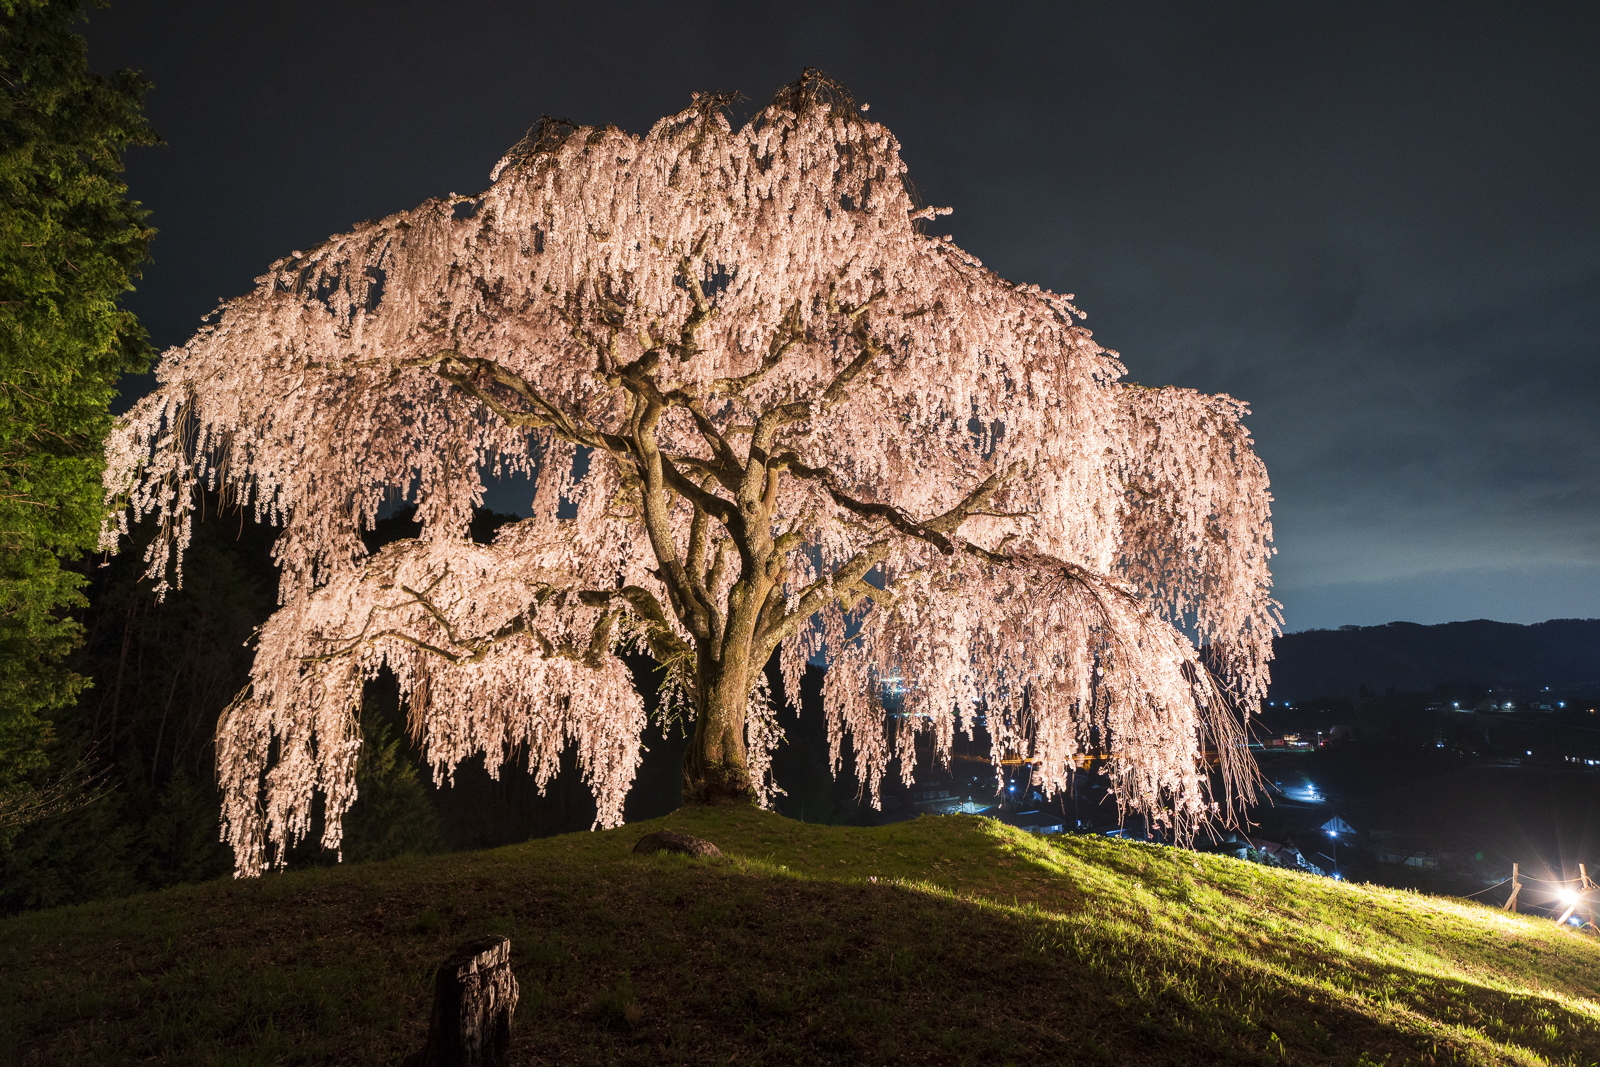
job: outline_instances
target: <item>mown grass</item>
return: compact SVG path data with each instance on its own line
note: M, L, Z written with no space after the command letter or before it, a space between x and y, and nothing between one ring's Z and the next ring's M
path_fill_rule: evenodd
M433 965L457 940L489 933L509 935L521 997L513 1029L516 1063L918 1064L1097 1063L1595 1063L1600 1060L1600 941L1567 928L1455 900L1331 882L1217 857L1096 838L1039 839L976 817L927 818L872 830L803 825L755 810L698 809L609 832L543 839L508 848L222 882L8 918L0 926L0 1062L22 1064L394 1064L422 1043ZM728 854L721 861L631 854L638 837L665 826L712 839Z

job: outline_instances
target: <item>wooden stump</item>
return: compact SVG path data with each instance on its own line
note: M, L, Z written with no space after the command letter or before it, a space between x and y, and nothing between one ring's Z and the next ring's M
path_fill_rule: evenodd
M460 945L437 969L429 1032L425 1048L405 1061L404 1067L506 1067L509 1063L510 1023L518 998L518 987L510 967L510 939L487 936Z
M651 854L661 851L665 851L700 857L719 857L723 855L718 847L706 840L689 835L670 831L663 831L649 834L639 840L633 850L637 854Z

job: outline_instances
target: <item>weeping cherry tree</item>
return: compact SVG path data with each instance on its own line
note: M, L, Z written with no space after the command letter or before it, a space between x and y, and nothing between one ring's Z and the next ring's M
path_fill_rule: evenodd
M281 607L260 632L251 680L218 725L225 832L241 875L256 875L310 829L315 794L324 794L324 845L336 849L355 788L362 684L386 666L398 678L414 733L441 781L477 752L491 772L522 757L542 787L572 744L605 826L617 825L640 758L645 709L620 653L639 646L665 667L669 696L694 717L681 788L686 804L770 800L777 728L763 669L776 652L789 694L812 659L829 663L822 696L836 770L848 740L872 801L895 758L908 781L923 732L941 757L983 715L996 755L1031 759L1037 784L1061 791L1084 755L1101 758L1120 804L1181 836L1233 810L1253 772L1241 731L1264 690L1277 609L1270 597L1268 481L1231 397L1127 384L1118 356L1094 343L1070 297L1005 280L925 225L946 212L914 202L895 138L827 78L810 71L737 130L725 116L729 98L706 94L644 135L546 120L497 165L486 193L437 199L289 255L158 366L159 387L122 419L108 445L109 549L132 517L155 516L162 530L146 562L159 586L178 582L198 491L218 487L276 525ZM531 478L533 514L479 545L467 533L489 477ZM399 498L415 501L421 534L369 554L359 534Z

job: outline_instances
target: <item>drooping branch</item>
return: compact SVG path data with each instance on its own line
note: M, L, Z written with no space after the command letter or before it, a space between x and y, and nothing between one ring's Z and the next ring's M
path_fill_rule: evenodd
M1276 617L1270 594L1270 493L1235 400L1121 385L1122 364L1079 327L1069 298L999 278L947 239L921 234L895 139L812 72L739 130L704 99L640 137L609 128L555 127L509 154L467 216L457 196L429 202L273 264L256 289L163 363L160 389L130 412L108 446L107 496L164 525L151 573L186 543L193 488L213 480L285 526L277 546L286 608L264 628L252 686L218 735L228 831L247 873L260 869L262 840L280 846L304 831L321 789L332 843L354 786L352 716L365 672L384 662L396 671L437 768L525 743L541 775L560 765L561 745L578 743L604 822L620 819L644 712L615 648L640 639L694 691L698 721L717 724L701 755L735 791L762 777L771 725L751 725L749 685L776 646L788 678L820 651L833 661L823 696L832 739L854 736L870 777L925 727L941 752L982 707L1010 746L1034 752L1058 784L1071 753L1104 743L1120 796L1155 819L1191 820L1208 809L1198 745L1235 736L1174 618L1192 619L1217 657L1221 688L1247 712L1263 690ZM534 479L533 513L481 547L466 536L487 468ZM360 539L399 490L417 502L422 537L371 556ZM919 715L886 732L873 680L892 672L913 681Z
M593 428L576 426L566 412L545 398L522 376L492 360L465 356L452 348L427 357L401 362L400 367L434 368L440 377L465 391L488 407L509 425L526 428L551 429L567 442L594 448L622 445L620 440L607 441L606 436ZM535 410L531 412L514 410L487 391L478 380L481 375L508 388L532 404Z

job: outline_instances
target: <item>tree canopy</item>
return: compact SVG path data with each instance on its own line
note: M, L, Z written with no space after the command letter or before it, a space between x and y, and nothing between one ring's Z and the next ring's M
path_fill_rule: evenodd
M70 703L86 682L60 662L79 639L79 628L66 610L81 604L81 576L61 566L61 560L95 548L105 512L102 489L103 441L112 424L108 408L121 374L144 368L149 352L145 331L117 301L132 285L153 233L120 177L122 150L157 142L140 109L146 82L129 70L105 79L89 72L86 44L72 27L81 14L80 0L3 0L0 24L0 409L0 796L0 826L42 809L16 794L21 778L45 764L49 710Z
M311 825L314 795L325 795L325 843L335 848L354 792L361 685L386 664L408 698L412 726L442 780L465 757L483 751L491 772L518 751L546 778L573 742L605 825L615 825L638 762L644 707L617 652L636 642L652 652L696 722L684 769L685 800L766 799L777 732L762 668L776 652L791 693L810 659L829 660L823 697L836 767L850 741L860 776L873 791L896 757L909 777L915 735L930 731L940 753L982 718L997 754L1030 758L1039 784L1061 790L1082 755L1100 754L1121 802L1181 834L1232 806L1250 770L1240 727L1263 693L1274 630L1268 482L1232 398L1126 384L1119 357L1095 344L1069 297L1003 279L926 224L945 212L913 201L895 138L831 81L810 71L736 130L721 96L704 95L642 136L547 119L500 161L484 194L433 200L283 259L158 368L159 388L121 421L108 446L107 495L165 523L149 567L159 581L178 581L196 489L218 484L280 524L281 608L261 630L251 682L218 728L225 822L240 874L258 873ZM530 476L534 513L480 546L466 535L489 474ZM359 534L399 497L415 500L422 534L368 555Z

